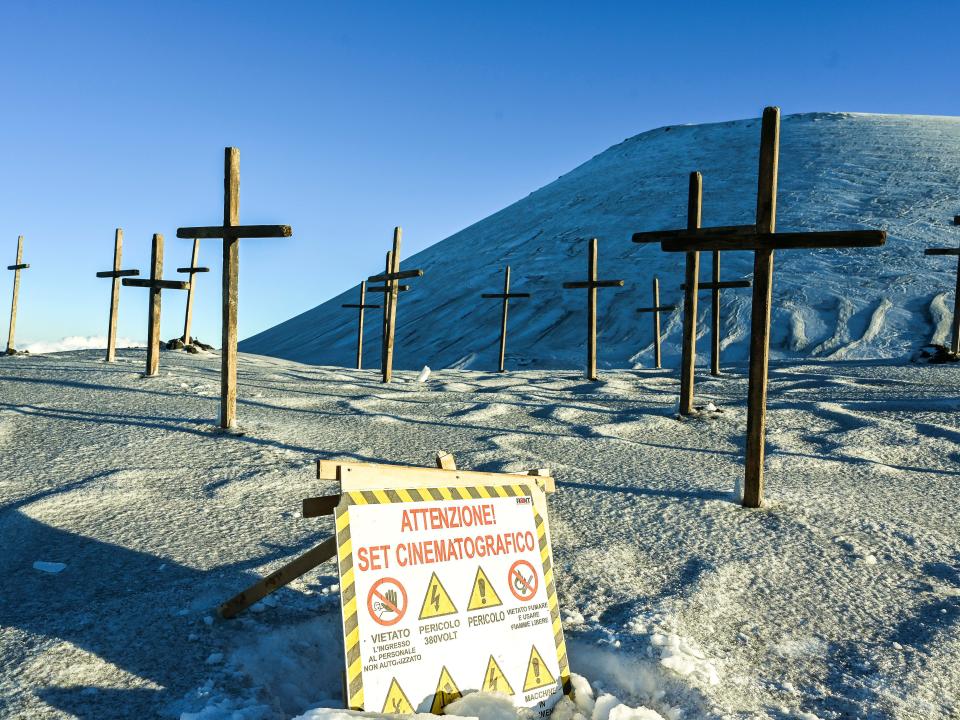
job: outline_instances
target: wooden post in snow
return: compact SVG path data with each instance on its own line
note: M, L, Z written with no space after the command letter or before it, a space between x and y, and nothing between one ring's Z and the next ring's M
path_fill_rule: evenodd
M217 226L178 228L176 237L190 239L223 239L222 291L221 395L220 414L220 427L227 430L236 426L237 374L237 324L238 302L239 242L241 238L261 238L290 237L293 231L289 225L265 225L239 226L239 148L227 147L224 154L224 188L223 225Z
M935 256L953 255L958 257L957 267L956 285L950 349L950 353L955 356L960 354L960 248L929 248L924 251L924 255ZM960 215L954 217L954 225L960 226Z
M197 266L199 247L199 239L194 238L193 243L191 259L191 263L189 267L185 267L177 268L177 272L189 274L189 288L187 292L187 296L185 312L184 331L181 339L184 345L190 345L192 341L191 330L196 274L209 272L209 268Z
M652 313L653 319L654 354L655 364L655 368L661 369L661 340L660 313L672 311L676 309L676 305L660 305L659 298L659 281L657 277L654 277L652 290L653 300L653 306L640 308L636 312L645 313Z
M663 251L675 252L750 250L754 251L754 263L745 473L743 505L747 507L759 507L763 500L764 481L765 421L769 352L769 340L774 250L804 249L834 247L873 247L883 245L886 239L886 231L872 230L776 233L776 200L779 148L780 110L769 106L763 113L759 161L756 225L665 231L635 234L633 239L637 242L659 241Z
M567 282L563 283L563 289L587 289L587 379L593 381L598 379L597 372L596 347L597 341L596 322L597 288L620 287L624 286L624 280L597 280L597 269L598 243L597 238L592 238L589 242L587 270L587 280Z
M10 318L6 351L9 356L15 354L15 341L16 318L18 306L18 299L20 280L20 274L21 270L28 269L31 265L22 263L23 247L23 237L21 234L18 239L15 264L6 267L14 272L14 277Z
M121 278L136 276L140 274L138 269L121 270L123 232L121 228L116 228L115 235L113 270L97 272L96 278L112 278L107 343L106 362L114 362L116 354L116 341L118 314L119 297L121 282Z
M387 261L384 274L376 275L367 278L371 282L384 282L386 290L384 297L384 324L382 356L382 382L387 383L391 382L394 350L397 305L399 290L399 280L404 279L422 277L424 271L419 269L400 271L400 250L402 231L401 227L396 227L394 231L392 251L387 254Z
M364 313L365 309L373 309L380 308L379 304L365 304L366 290L366 281L362 281L360 285L360 295L359 304L344 304L340 307L347 308L354 308L358 309L358 328L357 341L356 364L356 369L362 369L363 338L364 322Z
M124 278L121 283L125 286L148 288L150 290L148 316L147 358L145 377L152 377L158 374L160 347L161 293L164 289L187 290L189 286L188 282L165 280L161 279L162 274L164 241L162 234L153 234L150 279L142 279Z
M530 293L510 293L510 279L511 271L509 265L505 267L504 284L504 288L502 293L482 293L481 297L487 299L502 299L501 329L500 338L498 371L502 373L505 372L505 356L507 329L508 305L510 299L529 298Z

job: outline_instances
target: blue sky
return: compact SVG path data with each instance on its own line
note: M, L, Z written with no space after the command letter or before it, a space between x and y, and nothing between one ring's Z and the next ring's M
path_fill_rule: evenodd
M756 117L766 104L779 104L784 113L833 110L958 116L960 2L475 3L5 2L0 4L0 265L12 264L17 234L27 237L17 338L22 341L105 334L109 285L93 273L110 268L114 227L125 228L125 266L147 270L151 233L166 235L166 276L189 261L190 241L175 239L176 226L218 224L222 218L222 154L227 144L241 149L241 223L290 223L294 238L241 241L240 337L245 337L321 303L381 268L394 225L403 225L406 257L515 201L626 137L663 125ZM199 338L219 344L219 242L205 240L200 261L215 271L199 279L194 329ZM127 288L121 300L120 336L145 338L146 291ZM183 295L169 292L164 299L163 337L182 332ZM6 315L12 272L0 276L0 318Z

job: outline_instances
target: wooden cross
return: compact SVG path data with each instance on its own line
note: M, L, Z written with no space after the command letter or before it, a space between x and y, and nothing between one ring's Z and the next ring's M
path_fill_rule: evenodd
M956 285L954 304L954 310L952 322L952 335L950 349L950 353L955 356L960 354L960 248L929 248L924 251L924 255L935 256L945 256L952 255L958 257ZM960 215L954 217L954 225L960 226Z
M234 147L225 147L223 225L219 226L177 228L177 237L189 239L223 239L222 288L221 396L220 415L220 427L227 430L236 426L238 274L239 270L239 239L244 238L259 238L290 237L293 231L289 225L259 225L243 226L239 224L239 149Z
M356 369L362 369L363 333L364 323L364 313L365 309L374 309L381 308L379 304L365 304L366 289L366 281L362 281L360 285L360 297L359 304L344 304L340 307L347 308L354 308L358 309L358 329L357 344Z
M9 356L16 353L14 345L14 341L20 279L20 274L21 270L28 269L31 265L22 263L23 247L23 237L21 234L18 239L15 264L6 267L14 272L14 278L10 319L6 352Z
M121 283L125 286L148 288L150 290L148 316L147 356L145 377L149 377L158 375L159 358L161 306L161 291L165 289L186 290L190 287L188 282L167 280L162 280L164 238L161 234L154 234L152 240L150 279L136 279L124 278Z
M597 380L596 349L597 340L596 327L597 288L620 287L624 286L624 280L597 280L597 249L598 241L596 237L589 240L587 281L563 282L563 289L587 289L587 378L592 381Z
M653 307L638 308L637 312L644 313L652 313L653 321L654 352L655 364L656 369L661 369L661 340L660 313L676 310L676 305L660 305L659 296L659 280L654 276L652 289L653 291Z
M137 276L141 273L138 269L121 270L122 245L123 241L123 232L121 228L116 228L115 234L113 270L97 272L95 277L112 279L107 343L106 362L114 362L116 354L116 340L118 313L119 297L121 282L120 278Z
M193 242L191 264L189 267L176 268L178 273L185 273L190 275L185 312L184 332L181 339L184 345L190 345L192 340L191 335L192 313L196 278L194 274L210 272L208 267L197 267L199 248L199 239L194 238Z
M502 293L482 293L481 297L487 299L502 299L501 331L500 336L499 359L498 371L502 373L505 372L505 355L507 328L508 308L509 299L530 298L530 293L510 293L510 277L511 273L510 266L505 266L504 288Z
M659 240L662 250L669 252L752 250L754 254L753 288L748 395L748 409L743 506L758 507L762 504L764 484L765 416L769 357L769 342L774 250L805 249L836 247L873 247L883 245L886 239L886 231L872 230L776 233L776 203L779 145L780 111L775 107L768 107L763 112L759 161L756 226L744 226L666 231L645 234L649 240ZM692 283L688 281L688 293Z
M383 282L385 288L383 310L383 322L382 371L382 382L387 383L391 382L392 376L396 319L399 289L399 280L410 278L423 277L423 270L419 269L400 271L400 250L402 231L401 227L396 227L394 231L392 251L387 253L385 273L367 278L371 282Z
M713 251L713 282L699 283L698 288L700 292L710 291L712 295L711 316L711 374L718 377L720 373L720 290L725 289L746 288L751 287L751 280L719 281L720 257L719 251ZM687 285L680 286L685 289Z

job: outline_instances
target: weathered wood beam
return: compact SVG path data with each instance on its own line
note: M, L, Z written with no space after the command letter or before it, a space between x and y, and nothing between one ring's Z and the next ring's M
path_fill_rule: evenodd
M29 269L31 264L23 264L19 264L11 265L7 266L7 270L17 271L18 270Z
M377 275L368 277L368 282L379 282L400 280L405 279L422 277L425 272L421 269L413 269L411 270L399 271L388 273L384 273Z
M341 306L342 308L361 309L378 309L382 306L378 304L342 304Z
M130 270L101 271L96 273L96 278L119 278L139 276L141 271L134 269Z
M636 312L646 313L649 312L655 312L657 313L662 312L673 311L678 307L675 305L661 305L654 307L645 307L637 308Z
M210 272L210 268L206 267L182 267L176 269L176 272L181 273L190 274L203 273Z
M190 285L189 281L158 280L144 279L131 279L125 278L121 281L124 286L156 289L165 289L188 290Z
M599 288L620 287L624 286L624 280L601 280L599 281L583 281L563 282L563 289L588 289Z
M391 288L384 285L375 286L367 287L367 292L382 293L387 293L391 292ZM412 287L408 285L397 285L396 288L397 292L402 292L409 291Z
M230 225L226 226L190 227L177 228L177 237L183 239L242 239L288 237L292 236L292 228L288 225Z
M960 256L960 248L929 248L924 250L924 255L933 256Z
M697 334L699 266L699 251L688 251L685 255L685 269L684 273L686 289L684 289L681 352L679 414L690 415L694 410L696 348ZM687 232L699 232L702 220L702 174L698 171L694 171L689 174L688 187Z
M8 269L14 271L14 277L12 295L11 309L6 352L9 355L15 354L15 341L16 319L18 307L18 300L20 281L20 271L29 268L29 264L22 264L24 238L21 234L18 238L16 256L14 265L8 266Z
M694 229L690 228L684 229L637 232L632 235L632 242L641 244L667 241L675 239L690 237L708 238L717 235L751 235L756 233L756 225L735 225L733 226L718 226Z
M302 510L302 518L311 518L332 515L341 498L339 494L307 498L303 499Z
M741 233L710 237L694 233L689 233L661 242L662 250L668 252L715 251L739 251L743 250L762 251L805 249L816 249L846 247L874 247L884 245L886 238L886 230L853 230L846 231L789 232L783 233Z

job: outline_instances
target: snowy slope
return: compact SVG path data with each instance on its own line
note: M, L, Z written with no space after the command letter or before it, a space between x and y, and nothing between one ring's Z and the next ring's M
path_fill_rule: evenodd
M550 467L559 486L549 503L556 577L573 671L588 678L598 697L595 709L555 714L553 720L881 719L946 720L960 714L960 426L960 376L955 365L809 361L778 364L771 373L766 509L746 512L730 499L730 489L741 474L746 396L743 368L720 380L703 378L699 395L723 411L680 423L672 417L678 384L671 371L617 371L585 384L579 371L488 373L439 370L423 385L405 370L386 388L376 372L317 367L257 356L240 356L239 418L244 435L216 432L219 363L216 356L163 352L160 377L143 379L143 350L122 350L117 365L103 364L100 350L0 359L0 694L1 718L280 720L320 707L341 708L338 580L332 563L324 564L233 622L214 619L216 605L331 534L332 521L299 517L300 500L333 489L314 477L317 457L429 464L437 448L452 451L461 467L497 471ZM347 720L341 714L311 713L318 720ZM474 703L452 710L472 717ZM519 720L502 712L481 719Z
M512 265L514 289L534 293L532 300L512 303L508 367L580 367L583 363L585 314L583 292L562 291L561 282L585 276L586 238L600 237L600 276L626 279L625 288L600 292L600 367L649 367L652 363L652 329L649 315L637 315L634 309L650 304L650 279L659 274L663 302L679 302L682 258L628 242L631 232L685 226L687 175L694 168L704 173L703 221L706 226L753 222L760 119L707 125L667 127L640 134L613 147L522 200L404 261L404 268L423 267L427 273L400 302L396 367L495 367L499 327L497 302L478 298L481 292L499 292L504 264ZM922 249L931 244L957 245L960 234L949 222L960 210L960 118L816 113L785 116L782 123L778 225L779 230L883 228L891 233L885 249L780 252L776 258L773 356L842 359L903 356L932 340L943 343L956 269L948 258L923 258ZM341 302L356 302L357 288L242 342L241 350L317 364L350 365L354 362L355 312L340 309ZM723 297L725 360L741 360L747 352L749 292L733 291ZM666 366L678 363L680 330L679 311L664 320ZM724 280L752 274L752 254L731 252L722 258ZM378 322L369 322L365 348L369 367L379 362ZM709 257L701 264L702 279L709 279ZM391 229L384 227L385 251Z

